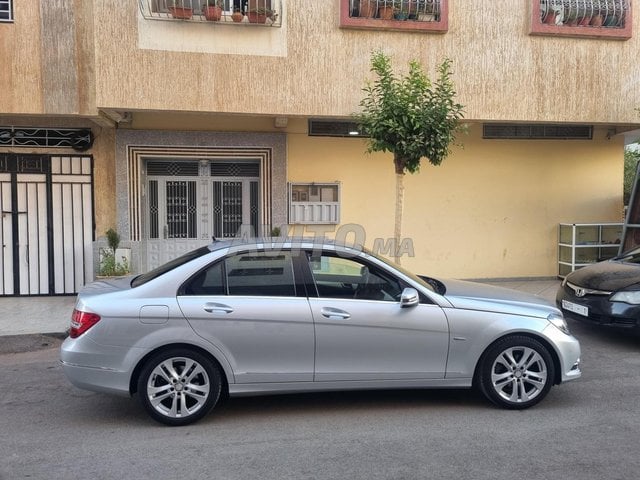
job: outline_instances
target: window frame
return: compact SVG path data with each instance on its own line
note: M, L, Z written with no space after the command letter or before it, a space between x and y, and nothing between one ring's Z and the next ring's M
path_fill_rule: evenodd
M370 30L385 30L409 32L430 33L437 33L442 34L448 32L449 24L448 20L449 14L449 0L441 0L440 9L440 20L431 22L419 21L388 20L360 17L351 17L349 13L350 0L340 0L340 19L339 24L341 28L348 28Z
M0 23L10 23L14 22L13 7L13 0L0 0L0 8L0 12L5 12L8 14L8 18L1 18L0 16ZM6 9L1 9L3 5L6 5Z
M541 0L534 0L531 2L530 23L530 35L582 38L604 39L619 40L623 41L632 38L632 27L633 21L632 10L632 1L628 1L628 9L625 14L624 27L620 28L610 27L582 26L552 25L543 23L540 18Z
M228 299L237 298L255 297L276 298L295 298L299 297L306 298L307 294L304 276L302 272L300 252L289 249L259 249L257 250L246 250L230 253L209 263L204 267L200 269L182 283L177 292L177 296L199 297L224 297ZM228 265L227 262L229 259L245 255L262 255L260 254L275 255L285 254L290 256L291 262L293 285L293 295L238 294L230 293ZM199 275L221 263L222 280L224 293L218 294L192 293L187 293L189 286Z

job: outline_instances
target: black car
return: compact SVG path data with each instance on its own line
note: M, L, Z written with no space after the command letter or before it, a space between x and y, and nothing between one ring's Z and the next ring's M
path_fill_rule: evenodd
M632 329L640 329L640 247L613 259L584 267L569 274L564 280L557 293L556 302L566 317L585 322L613 327Z

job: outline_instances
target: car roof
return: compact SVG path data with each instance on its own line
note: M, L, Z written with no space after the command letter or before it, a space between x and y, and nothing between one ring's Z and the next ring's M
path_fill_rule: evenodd
M344 248L349 250L366 251L362 245L354 244L346 244L333 239L312 237L240 237L242 238L226 239L221 240L215 239L208 247L212 252L215 251L235 247L275 248L304 248L333 247Z

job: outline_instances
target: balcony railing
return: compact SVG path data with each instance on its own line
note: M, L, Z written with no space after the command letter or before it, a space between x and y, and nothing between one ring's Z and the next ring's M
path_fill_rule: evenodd
M443 33L448 27L448 0L342 0L341 25L345 27L376 29L413 30L429 30Z
M532 14L532 33L566 36L577 36L604 37L626 39L631 37L631 8L629 0L534 0L534 6Z
M282 0L138 0L141 13L144 19L174 21L205 22L212 22L216 24L252 26L263 26L280 27L282 23Z

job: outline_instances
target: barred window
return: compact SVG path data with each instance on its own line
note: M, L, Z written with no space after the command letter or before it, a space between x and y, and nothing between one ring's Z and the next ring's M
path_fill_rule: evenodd
M11 0L0 0L0 22L7 21L13 21L12 2Z

